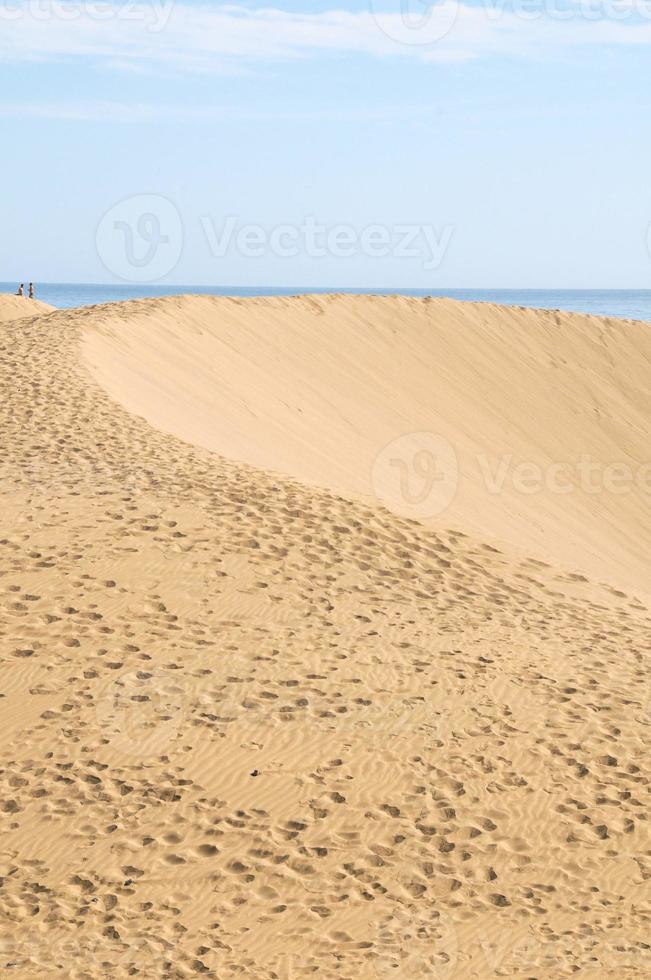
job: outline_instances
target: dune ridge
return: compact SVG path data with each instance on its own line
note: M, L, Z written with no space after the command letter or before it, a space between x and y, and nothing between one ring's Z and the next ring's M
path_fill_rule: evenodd
M277 471L297 458L293 433L279 439L276 473L228 457L166 430L175 415L150 419L126 402L134 369L143 372L149 413L154 380L141 365L152 317L174 333L174 312L205 332L205 307L180 298L56 312L6 325L0 333L0 412L4 452L0 568L1 805L0 972L19 977L184 977L352 978L632 977L649 975L648 697L651 614L643 596L565 569L491 541L440 520L427 526L338 488L340 475L320 487ZM253 322L250 349L260 341L259 316L271 332L285 319L275 301L229 302ZM248 409L261 366L254 358L242 397ZM162 400L179 390L161 373ZM126 373L110 382L106 365ZM242 444L262 430L243 430Z

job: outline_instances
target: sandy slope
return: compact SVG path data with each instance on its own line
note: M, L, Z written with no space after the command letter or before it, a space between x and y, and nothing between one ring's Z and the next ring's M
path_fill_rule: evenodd
M651 552L651 329L643 324L440 300L430 302L400 297L314 297L248 301L191 296L99 317L85 339L85 356L99 382L124 406L162 429L228 457L377 502L377 496L405 516L428 519L430 526L451 525L553 562L651 595L649 556ZM443 436L442 478L427 495L428 462ZM411 467L420 442L428 449L421 480ZM412 494L400 493L399 463L404 469Z
M32 317L37 314L40 315L53 311L55 308L39 300L30 300L26 297L19 297L14 295L0 294L0 324L17 320L23 318L27 318Z
M328 304L352 327L391 321L390 301L233 301L232 341L218 341L230 304L183 299L64 311L3 327L0 333L0 414L4 452L0 569L1 825L0 968L1 976L307 978L319 974L329 980L612 977L649 977L648 733L650 611L631 590L597 584L561 568L562 540L542 543L558 551L559 567L521 553L534 538L495 548L499 511L490 512L492 543L449 527L447 511L427 527L383 509L357 485L349 495L331 488L362 472L340 428L320 464L307 436L299 453L291 413L245 425L246 415L272 412L259 347L285 329L297 337ZM571 434L598 405L608 439L618 399L629 448L650 418L643 400L632 410L646 328L567 319L454 306L432 310L438 323L490 320L533 325L512 364L532 379L526 358L547 333L594 331L611 371L585 364L574 411L557 418L557 404L570 406L570 375L559 367L559 392L547 378L552 428ZM223 366L250 357L239 369L241 443L228 446L240 458L275 439L270 467L325 484L317 487L222 458L199 445L214 428L234 439L235 391L202 428L194 405L182 409L194 443L161 431L176 426L175 413L154 417L169 396L180 409L187 370L171 366L192 357L197 368L218 348ZM302 359L291 372L279 344L275 360L288 404L322 413L326 431L337 415ZM600 580L616 558L619 577L641 565L642 524L617 544L577 502L578 536L600 532ZM354 356L343 415L361 433L368 372L381 364L376 343L349 336ZM398 350L387 335L385 397L371 404L369 427L384 404L402 405L404 430L431 417L411 415L395 372ZM123 407L133 389L105 367L141 376L142 404ZM415 305L396 300L395 327L405 329ZM188 342L190 330L212 334L200 357ZM489 346L478 337L465 348L469 365ZM627 367L607 338L614 331L629 352ZM177 343L179 317L185 345L171 357L159 350ZM478 360L468 402L484 383ZM482 402L488 432L498 412ZM456 391L458 412L479 423ZM247 321L249 341L234 332ZM155 369L163 394L153 398ZM549 536L553 513L541 512ZM521 410L520 430L532 431Z

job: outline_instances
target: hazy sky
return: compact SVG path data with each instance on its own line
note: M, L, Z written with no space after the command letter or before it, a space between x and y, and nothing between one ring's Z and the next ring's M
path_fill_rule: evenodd
M0 0L0 71L2 152L0 280L169 282L186 284L406 287L651 287L648 235L651 213L651 2L600 0L484 0L427 7L417 1L315 2L270 2L268 6L199 4L183 0L119 4Z

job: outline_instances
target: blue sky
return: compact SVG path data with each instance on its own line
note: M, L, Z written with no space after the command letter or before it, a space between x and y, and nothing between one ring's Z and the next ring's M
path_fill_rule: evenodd
M417 0L405 11L382 0L230 6L163 0L147 5L0 1L0 125L2 133L2 226L0 280L73 281L156 281L188 284L405 287L651 287L647 234L651 217L651 7L635 0L476 0L472 5L447 0L430 12ZM319 228L318 247L310 243L305 223Z

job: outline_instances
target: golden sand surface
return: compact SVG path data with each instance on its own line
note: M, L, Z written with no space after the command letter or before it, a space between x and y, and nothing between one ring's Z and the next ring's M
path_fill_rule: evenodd
M36 314L40 315L53 311L54 307L38 300L31 300L26 297L20 297L15 295L0 294L0 324L21 319L33 317Z
M0 557L0 977L102 977L381 980L651 977L649 782L651 592L649 498L642 476L651 445L650 335L646 324L401 297L312 297L245 300L180 296L23 316L10 297L0 299L0 410L2 441ZM628 464L635 483L611 485L523 491L521 480L488 487L482 454L493 468L507 457L544 471L587 454L602 467ZM408 482L442 439L454 456L419 495Z

